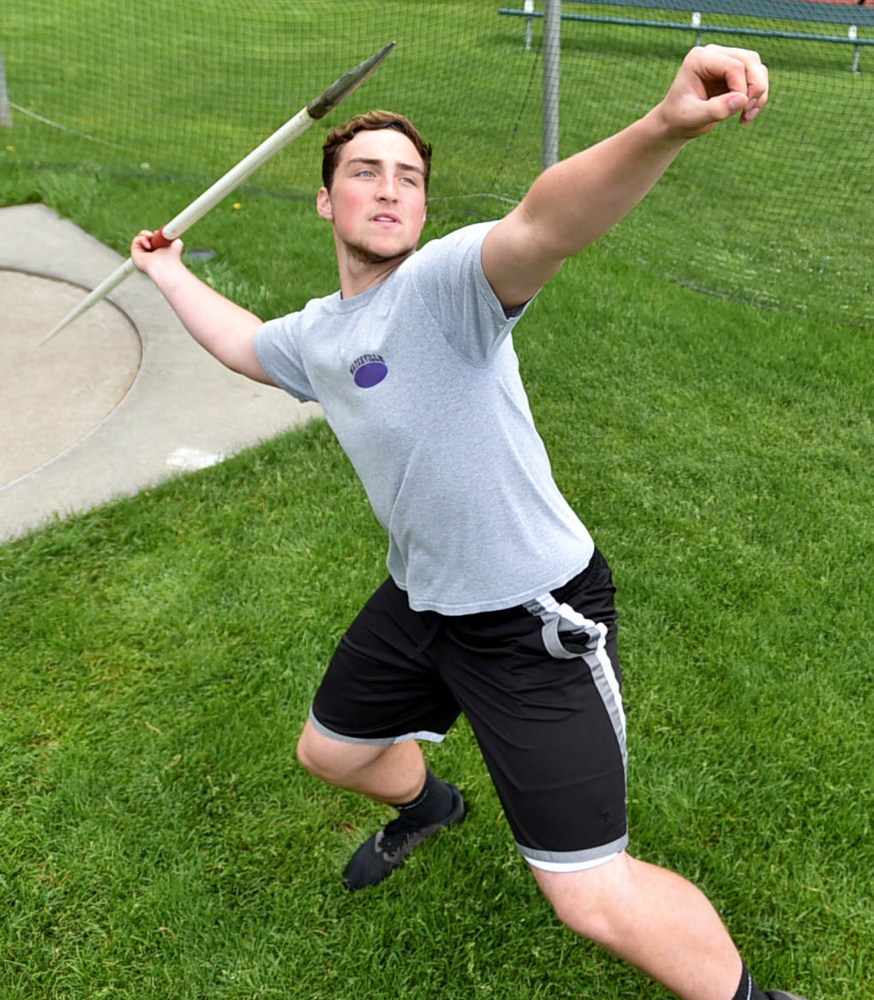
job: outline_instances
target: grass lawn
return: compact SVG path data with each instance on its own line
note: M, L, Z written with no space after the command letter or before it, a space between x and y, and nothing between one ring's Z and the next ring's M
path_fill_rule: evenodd
M472 806L467 824L419 853L381 889L351 896L339 884L345 858L388 814L378 807L317 783L294 762L294 741L333 645L384 573L385 541L347 460L324 424L316 423L226 461L0 547L0 996L5 1000L248 1000L276 997L310 1000L649 998L668 994L559 926L518 857L468 726L462 721L443 747L427 751L436 771L458 782ZM867 1000L874 967L872 713L874 435L870 326L848 327L700 293L665 280L608 241L567 265L531 308L516 336L525 382L559 482L614 566L619 593L630 740L630 821L633 853L692 877L716 903L762 987L794 988L814 1000ZM264 183L201 221L187 245L217 248L213 261L192 265L218 288L267 317L336 287L329 231L303 196L281 198ZM108 167L28 169L7 163L0 173L0 203L39 198L122 252L139 225L171 216L203 187L199 176L149 177ZM471 218L450 185L426 235L435 236Z

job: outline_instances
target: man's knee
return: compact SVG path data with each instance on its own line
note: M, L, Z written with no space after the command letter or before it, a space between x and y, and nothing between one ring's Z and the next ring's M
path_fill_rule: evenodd
M296 754L298 762L303 766L303 768L311 773L315 773L317 765L316 758L307 735L306 728L301 734L298 740L296 748Z
M577 933L607 948L615 947L618 927L617 915L629 880L632 876L633 860L623 852L611 860L594 868L576 872L559 873L547 872L531 867L538 885L551 904L559 920Z
M357 775L379 755L383 748L347 743L322 734L308 720L297 743L297 758L301 765L310 773L328 783L342 787L354 787Z
M337 741L331 741L316 730L311 723L307 722L298 740L296 752L299 763L311 774L324 780L330 781L332 776L337 770L337 755L336 748L330 745Z

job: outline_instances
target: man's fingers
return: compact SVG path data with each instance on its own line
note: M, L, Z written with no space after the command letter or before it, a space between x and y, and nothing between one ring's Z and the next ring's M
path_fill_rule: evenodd
M729 57L718 61L714 67L714 72L720 74L728 91L749 97L747 65L741 60Z
M688 53L679 72L659 109L669 134L684 139L690 139L710 131L720 122L740 113L740 121L745 124L756 118L768 100L768 72L757 53L749 50L708 45L694 48Z
M748 108L749 102L745 94L734 91L712 98L708 101L714 121L721 121L731 117L743 109Z
M151 247L150 238L153 232L149 230L142 230L133 238L132 245L146 251L151 251Z
M142 230L134 237L133 244L147 252L152 252L166 246L170 246L175 243L178 244L177 249L181 250L184 244L181 239L177 238L166 242L158 242L157 246L153 246L152 239L155 235L156 231Z
M742 117L742 121L748 122L758 115L769 99L769 77L767 68L760 61L748 67L748 93L750 101Z
M745 95L748 100L746 104L738 104L734 112L745 107L743 119L750 120L757 115L767 102L769 91L769 81L768 72L757 52L750 50L723 47L712 45L701 49L701 61L699 72L703 81L708 88L719 87L735 93Z
M761 109L767 102L769 94L769 76L767 68L762 62L757 52L740 49L730 49L728 54L742 64L745 78L745 92L749 99L748 110Z

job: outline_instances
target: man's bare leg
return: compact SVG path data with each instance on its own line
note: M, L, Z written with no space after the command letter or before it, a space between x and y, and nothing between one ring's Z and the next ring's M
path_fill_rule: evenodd
M565 924L647 973L683 1000L734 1000L744 967L739 953L717 913L702 892L677 874L636 860L623 852L616 859L590 870L566 873L554 873L532 868L536 881Z
M412 740L387 746L375 746L341 741L322 735L308 719L300 738L297 749L298 759L305 769L329 784L363 794L376 801L393 805L411 802L421 793L425 783L427 768L419 745Z
M346 742L321 734L309 720L298 743L298 757L305 768L328 783L363 794L377 801L393 805L400 815L370 838L356 851L344 871L345 885L352 891L376 885L404 863L409 854L443 829L460 824L465 816L464 802L457 788L436 778L426 765L418 744L411 740L387 746L374 746Z

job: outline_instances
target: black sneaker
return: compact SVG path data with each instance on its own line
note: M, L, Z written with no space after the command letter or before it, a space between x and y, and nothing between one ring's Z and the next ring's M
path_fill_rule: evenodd
M447 782L453 796L453 806L448 816L439 822L423 826L412 825L402 816L390 822L357 849L344 871L345 886L352 892L380 883L393 871L402 866L410 853L442 830L462 823L466 815L464 801L457 787Z
M766 995L772 1000L805 1000L805 998L799 995L777 990L778 991L769 991Z

